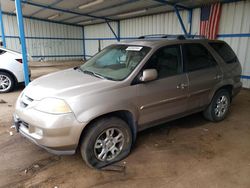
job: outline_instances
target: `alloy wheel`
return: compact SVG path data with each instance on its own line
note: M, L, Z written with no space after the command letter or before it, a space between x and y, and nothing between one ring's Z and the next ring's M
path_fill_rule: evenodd
M110 161L117 157L122 150L125 142L124 136L121 130L117 128L109 128L102 132L98 137L95 142L94 148L94 152L97 159L101 161Z
M228 109L229 102L227 97L224 95L223 95L219 97L216 102L215 111L215 115L218 117L223 117L227 111Z
M9 77L5 75L0 75L0 91L3 92L8 90L11 86L11 81Z

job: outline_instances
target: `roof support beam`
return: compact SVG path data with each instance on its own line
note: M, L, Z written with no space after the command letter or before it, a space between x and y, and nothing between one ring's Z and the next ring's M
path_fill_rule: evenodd
M120 41L119 32L118 30L118 35L117 35L112 27L109 22L109 21L106 20L106 22L111 31L115 37L117 41ZM119 26L118 22L117 23Z
M191 9L190 8L188 17L189 21L188 19L189 25L189 35L193 34L192 33L192 19L193 13L193 9Z
M120 3L120 4L107 7L90 12L88 13L90 14L103 11L103 10L107 10L113 8L111 9L115 8L119 8L119 7L133 3L135 3L140 0L129 0L128 2ZM162 5L153 5L145 7L145 9L149 9L154 8L165 6L165 4L160 4ZM71 19L73 19L79 16L74 16L67 18L60 21L67 21ZM112 17L118 15L116 14L113 14L109 15L104 15L107 17ZM86 19L82 20L79 21L73 23L77 24L75 23L80 23L86 20ZM140 8L140 9L135 10L133 11L138 11L142 9ZM120 20L121 19L117 19L116 21Z
M82 26L75 24L68 23L66 22L59 21L55 21L39 18L38 18L30 16L23 16L23 18L31 19L41 21L52 23L67 25L78 27L82 27ZM17 15L15 13L3 12L2 12L4 15L15 16Z
M128 4L134 3L140 0L129 0L127 1L122 3L116 4L118 5L113 5L102 8L89 12L88 13L88 14L92 14L98 12L99 12L113 8L117 8ZM74 16L67 18L60 21L65 21L76 18L78 16ZM72 10L76 9L77 8L73 8Z
M170 2L166 0L155 0L153 1L159 2L163 4L165 4L173 7L174 9L180 24L183 31L186 37L187 35L188 37L188 34L184 24L178 8L184 9L190 11L191 9L182 5L177 4ZM189 32L191 32L190 30Z
M120 19L117 23L117 30L118 40L119 42L121 37L120 34Z
M86 61L86 54L85 41L85 30L83 25L82 30L83 44L83 53L84 61Z
M73 14L81 16L90 17L92 18L106 20L111 21L115 21L115 20L104 17L96 16L88 14L76 12L75 11L62 9L50 6L43 5L41 4L28 1L21 0L22 3L30 5L39 7L43 8L57 11L67 13Z
M0 3L0 23L1 31L2 35L1 33L2 37L2 42L5 49L6 47L6 42L4 28L3 18L2 15L1 2Z
M25 37L24 25L23 21L22 6L21 0L15 0L16 11L17 17L18 26L20 38L22 53L23 70L24 76L25 85L26 87L29 83L29 75L28 64L27 53Z
M171 6L175 7L173 6L175 6L179 8L186 9L184 10L188 10L191 9L182 5L173 3L168 1L169 0L152 0L163 4L165 4Z
M188 36L188 34L182 19L181 17L178 9L177 6L174 6L175 12L179 21L180 24L185 35L186 36Z

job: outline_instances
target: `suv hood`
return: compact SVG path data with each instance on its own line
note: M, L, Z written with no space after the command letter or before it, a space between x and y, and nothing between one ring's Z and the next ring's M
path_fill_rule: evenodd
M40 100L46 97L53 97L66 98L81 95L93 93L99 91L105 90L118 84L114 81L107 80L95 77L84 73L78 69L74 70L73 68L69 69L50 74L41 77L32 81L24 91L25 95L26 95L34 100Z

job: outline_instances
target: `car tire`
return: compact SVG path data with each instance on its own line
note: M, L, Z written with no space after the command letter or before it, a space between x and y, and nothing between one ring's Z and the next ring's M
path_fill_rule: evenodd
M0 93L5 93L9 92L13 90L15 85L15 81L12 75L6 72L0 71Z
M229 90L222 89L218 91L217 91L214 96L211 102L207 108L203 113L203 115L206 119L211 121L216 122L224 120L229 110L230 104L230 95L228 91Z
M106 166L121 160L127 156L130 152L132 143L132 135L131 130L126 122L118 118L114 117L106 117L93 122L83 135L81 140L80 151L83 159L89 167L99 169Z

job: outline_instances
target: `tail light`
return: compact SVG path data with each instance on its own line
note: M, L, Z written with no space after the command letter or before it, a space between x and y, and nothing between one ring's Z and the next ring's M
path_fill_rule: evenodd
M16 61L19 61L17 62L22 63L22 59L16 59Z

